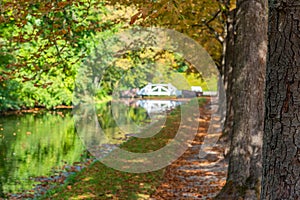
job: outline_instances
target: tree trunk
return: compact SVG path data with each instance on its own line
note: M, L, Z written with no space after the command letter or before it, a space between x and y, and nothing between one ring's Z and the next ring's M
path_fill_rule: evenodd
M265 77L265 69L267 46L267 5L266 0L237 0L236 16L235 21L234 55L233 66L232 94L233 122L229 159L228 175L226 184L216 199L259 199L261 178L261 160L262 138L264 115L264 99Z
M263 152L263 164L262 199L292 199L300 199L300 111L300 37L299 25L300 19L300 5L299 1L283 1L269 1L269 45L267 69L266 92L266 105L264 145Z
M227 13L226 32L226 38L224 44L225 48L224 46L225 51L223 52L224 56L224 61L223 65L224 65L223 77L223 81L226 92L226 117L223 130L223 133L220 139L220 141L224 147L225 151L224 152L225 157L227 157L230 147L230 138L232 137L233 117L232 99L233 71L233 66L235 54L234 53L234 48L235 50L234 43L234 35L235 20L234 22L235 16L235 10L233 10Z
M0 180L0 198L5 198L5 196L3 190L2 180Z

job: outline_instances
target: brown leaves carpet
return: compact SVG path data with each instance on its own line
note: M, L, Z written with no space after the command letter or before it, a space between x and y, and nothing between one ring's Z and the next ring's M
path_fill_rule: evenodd
M185 200L194 199L204 199L209 200L216 196L223 186L225 184L227 171L227 165L224 159L222 146L212 143L204 144L211 140L216 141L220 135L220 128L214 126L213 120L219 120L214 118L212 114L213 111L206 106L205 108L200 108L201 117L199 118L200 123L197 136L195 138L190 144L188 149L181 157L166 168L164 178L161 184L157 189L156 193L151 196L151 200L168 200L187 199ZM199 157L199 153L201 146L205 145L205 152L204 156ZM207 133L209 128L211 129L209 134Z

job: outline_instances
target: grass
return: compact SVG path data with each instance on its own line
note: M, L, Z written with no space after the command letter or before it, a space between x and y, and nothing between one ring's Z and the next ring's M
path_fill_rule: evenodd
M65 184L58 188L50 190L42 197L39 199L123 199L149 199L150 195L154 193L157 187L162 180L164 173L164 169L152 172L135 174L115 170L106 166L100 162L96 161L88 167L74 175L70 176ZM150 152L161 148L164 146L175 136L181 120L181 112L179 107L168 114L165 125L158 134L150 138L132 138L121 145L121 148L133 152ZM203 98L199 98L199 106L203 105L207 100Z

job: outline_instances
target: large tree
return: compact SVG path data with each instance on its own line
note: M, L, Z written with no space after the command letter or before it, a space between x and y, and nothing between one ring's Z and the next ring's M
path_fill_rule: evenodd
M230 136L230 150L228 155L229 159L228 175L226 184L223 189L217 197L217 199L258 199L260 192L261 168L261 156L262 142L264 101L265 65L267 46L267 4L266 0L237 0L235 15L234 14L233 34L228 34L230 43L228 45L233 45L234 48L227 49L227 55L230 55L227 61L231 66L232 70L231 85L232 90L230 92L232 102L233 116L233 125Z
M263 166L262 199L300 199L300 116L299 118L300 110L300 36L299 26L300 16L300 5L299 1L287 0L289 1L277 0L269 0L269 45L267 66L266 95L265 133L264 137Z
M206 25L211 32L215 34L218 39L220 35L224 35L228 38L224 42L221 38L224 48L223 54L224 58L223 63L219 62L220 71L224 78L226 89L228 105L227 110L228 114L227 119L226 134L222 139L229 144L230 150L228 154L229 162L228 178L225 187L217 198L222 199L236 199L240 197L247 199L258 199L260 191L261 169L261 157L264 107L264 96L265 66L267 46L267 0L246 0L248 1L237 0L236 5L236 9L232 11L234 1L226 0L219 0L220 9L208 20L204 20L202 25L196 27L199 28ZM226 19L227 23L224 28L225 32L220 34L209 25L220 13ZM143 8L139 13L132 18L133 23L140 16L142 19L146 11ZM177 24L177 18L168 18L173 12L168 12L166 19L173 19L168 24ZM165 0L166 5L174 5L177 11L176 1L169 1ZM153 9L156 11L168 10L171 6L167 6L166 9ZM195 8L194 4L190 3L192 7L191 10ZM184 13L179 10L179 13Z

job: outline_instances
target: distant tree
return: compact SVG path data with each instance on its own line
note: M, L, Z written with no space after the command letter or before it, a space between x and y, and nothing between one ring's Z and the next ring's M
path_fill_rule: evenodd
M249 1L237 0L236 5L236 11L230 17L234 22L228 27L227 42L228 47L225 53L225 67L229 67L233 71L227 76L230 87L226 92L229 96L232 108L232 124L229 136L227 136L230 147L228 154L229 162L227 182L216 199L258 199L260 194L261 172L261 157L263 128L264 100L265 66L267 47L267 4L266 0Z
M205 0L189 0L185 1L179 0L162 0L158 1L146 0L113 0L106 2L117 7L121 5L133 6L134 5L140 10L133 15L128 23L132 25L139 25L145 27L151 26L169 28L185 34L197 41L205 48L219 67L221 65L222 55L223 29L224 17L222 14L224 10L223 5L224 4L217 1Z
M300 119L299 117L300 111L300 40L299 35L300 5L299 1L269 0L269 45L267 65L266 94L265 133L264 137L263 160L263 168L262 191L261 199L271 200L272 199L300 199Z
M0 181L0 196L1 198L5 198L5 196L3 190L2 181Z
M225 150L224 152L225 156L228 152L230 147L230 138L232 134L233 120L232 96L233 75L233 71L235 56L235 35L234 31L235 23L235 15L236 11L235 6L231 6L232 2L233 1L227 0L222 1L225 8L224 15L226 16L226 20L224 23L224 33L223 52L222 63L220 73L222 77L223 82L218 84L223 84L226 92L226 97L220 96L220 100L226 99L226 108L221 108L220 112L224 112L224 109L226 109L226 116L222 135L220 139Z
M61 0L37 1L30 0L22 1L16 1L8 0L0 2L0 97L0 111L10 109L18 109L26 107L43 106L50 108L60 104L70 105L72 101L72 94L76 72L80 65L83 58L88 55L100 39L95 37L103 34L103 37L114 34L118 29L113 18L108 18L104 2L96 0L83 0L65 1Z

